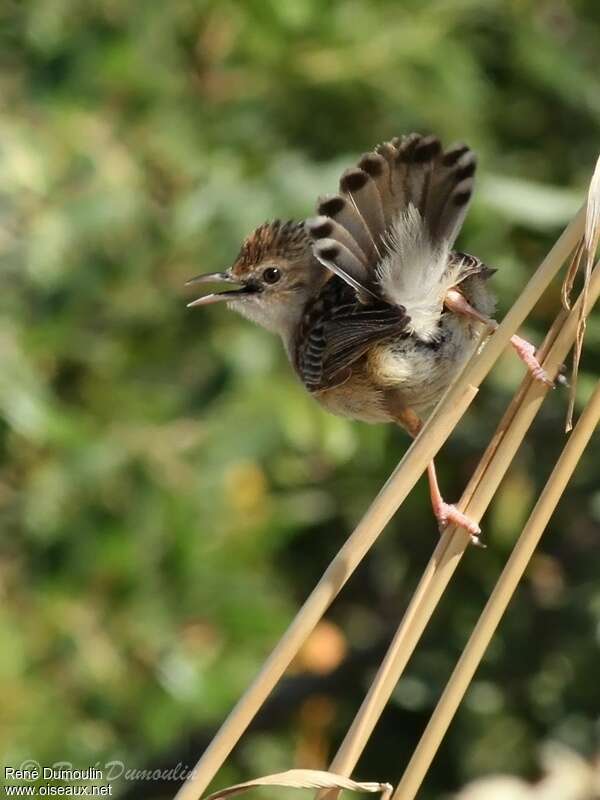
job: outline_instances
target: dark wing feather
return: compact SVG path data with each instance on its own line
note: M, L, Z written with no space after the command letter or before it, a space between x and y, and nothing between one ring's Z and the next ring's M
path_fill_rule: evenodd
M448 269L454 269L456 265L460 266L457 283L461 282L472 275L478 275L485 280L491 277L497 270L486 265L477 257L464 252L454 251L449 254Z
M310 392L331 388L344 382L348 376L348 369L369 350L374 343L404 334L409 319L402 307L392 306L384 302L376 302L367 306L357 301L354 291L338 278L332 278L325 286L320 294L307 305L297 336L295 350L295 367L302 381Z

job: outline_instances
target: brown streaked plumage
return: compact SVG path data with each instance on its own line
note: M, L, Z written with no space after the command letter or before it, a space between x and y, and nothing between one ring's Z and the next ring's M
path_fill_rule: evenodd
M396 422L414 436L460 368L476 347L482 325L495 326L492 316L494 303L486 281L494 273L476 257L452 250L472 196L476 160L472 151L462 143L444 150L438 137L412 134L380 144L340 177L339 193L319 198L316 217L305 222L263 223L245 240L236 261L228 271L191 280L208 282L216 280L239 284L238 289L193 300L192 306L226 300L230 307L281 336L292 365L307 390L331 412L370 422ZM441 526L452 521L477 535L479 527L441 497L432 463L428 469L433 507ZM512 344L537 379L550 382L533 355L531 346L514 336Z
M256 265L268 258L275 259L283 257L291 261L304 254L308 243L308 235L303 222L273 220L272 222L265 222L257 228L244 240L237 258L231 270L239 277L243 277L245 273Z

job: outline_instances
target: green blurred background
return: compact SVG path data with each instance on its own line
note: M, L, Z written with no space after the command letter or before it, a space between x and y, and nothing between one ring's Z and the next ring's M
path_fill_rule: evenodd
M199 0L3 0L0 8L0 441L1 594L0 621L0 748L3 763L70 761L82 767L117 759L134 769L194 762L408 445L407 436L391 427L372 427L328 416L299 388L276 339L222 308L186 311L185 278L231 264L243 236L264 219L309 215L318 194L334 190L339 171L380 140L416 129L470 142L481 156L478 192L459 244L499 269L494 279L501 318L583 198L600 146L600 4L580 1L395 0L203 2ZM600 568L600 442L597 436L581 463L429 775L422 798L436 798L478 775L501 770L534 777L539 743L553 738L588 756L599 748ZM293 766L323 767L341 740L438 537L422 479L352 579L218 779L218 785ZM355 773L359 778L396 781L562 445L567 393L556 390L549 398L483 522L488 549L469 551ZM441 483L448 499L457 499L524 370L517 359L507 353L438 459ZM579 409L598 375L600 318L589 323L579 394ZM559 306L559 281L536 307L525 333L539 343ZM175 785L119 783L125 796L171 796Z

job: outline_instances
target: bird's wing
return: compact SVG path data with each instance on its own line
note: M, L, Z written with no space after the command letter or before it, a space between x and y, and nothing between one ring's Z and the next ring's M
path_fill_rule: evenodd
M362 157L356 167L345 171L341 177L338 194L322 198L318 205L318 216L307 221L307 228L312 239L314 255L324 266L351 286L362 303L369 303L376 297L394 305L403 305L412 319L415 332L427 336L434 330L442 305L444 293L456 282L449 254L463 222L472 194L476 161L474 153L465 144L457 144L444 151L438 137L411 134L383 143Z
M320 294L307 307L297 335L294 353L295 367L305 386L312 391L332 388L346 380L349 368L368 351L374 343L402 335L405 331L409 320L403 308L396 307L379 301L367 305L360 303L346 284L334 277L326 285Z
M489 267L477 257L467 253L458 251L452 251L449 256L449 268L456 273L457 283L458 284L470 276L477 275L483 279L486 280L496 273L497 269Z

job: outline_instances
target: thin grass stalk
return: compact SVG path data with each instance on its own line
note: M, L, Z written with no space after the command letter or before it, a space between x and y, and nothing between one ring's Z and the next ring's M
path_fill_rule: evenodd
M423 431L409 449L400 463L401 470L394 472L351 535L331 563L272 652L255 679L238 702L176 795L177 800L194 800L202 794L295 656L325 612L425 469L468 407L478 390L467 385L443 422L445 427L438 426L438 440L430 433L425 437Z
M600 381L574 429L546 484L492 593L463 652L417 747L391 800L413 800L417 793L436 753L511 599L557 505L593 433L600 421Z
M347 776L352 773L371 734L406 666L427 624L469 543L469 537L460 529L452 528L447 530L441 538L427 566L381 665L357 714L329 768L332 773ZM504 415L461 499L459 507L475 519L479 521L503 478L549 389L527 375ZM575 340L581 311L585 298L583 292L570 312L560 311L539 352L539 357L549 374L554 374L562 363ZM588 315L600 293L600 262L594 271L584 312ZM329 800L337 793L327 792Z
M508 343L511 336L522 323L581 237L585 219L585 205L570 223L544 260L486 346L466 367L448 391L371 505L354 531L331 563L252 683L225 721L207 749L177 793L178 800L194 800L202 794L324 613L433 458L442 446L476 395L478 387Z
M423 631L419 625L419 620L426 623L429 619L422 613L427 597L437 605L438 598L431 594L432 581L443 558L447 553L447 537L441 537L412 597L409 605L367 694L329 768L332 772L342 775L351 775L372 732L404 670ZM526 375L519 389L511 402L469 482L458 505L463 511L467 508L483 475L488 468L506 431L519 410L527 390L531 385L530 377ZM538 353L538 358L542 364L550 346L554 341L567 316L564 310L559 313ZM464 542L459 542L459 554L463 553L467 543L466 537ZM332 800L335 792L328 792L325 796Z

